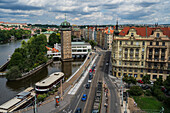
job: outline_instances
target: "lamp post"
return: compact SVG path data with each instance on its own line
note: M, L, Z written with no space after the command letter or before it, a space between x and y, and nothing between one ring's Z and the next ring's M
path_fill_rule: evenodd
M35 101L34 106L34 113L37 113L37 109L36 100L37 102L36 94L36 90L35 92L35 99L34 103Z

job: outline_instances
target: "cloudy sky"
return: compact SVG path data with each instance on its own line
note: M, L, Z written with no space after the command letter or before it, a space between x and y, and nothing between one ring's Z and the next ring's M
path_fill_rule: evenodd
M11 22L29 23L36 24L34 23L47 24L55 24L59 25L63 20L64 22L65 15L64 17L65 12L67 16L67 20L72 24L78 24L76 25L85 24L115 24L117 17L118 19L120 24L130 24L128 23L137 24L144 24L142 23L149 24L155 24L153 23L157 22L160 24L170 24L170 0L0 0L0 21Z

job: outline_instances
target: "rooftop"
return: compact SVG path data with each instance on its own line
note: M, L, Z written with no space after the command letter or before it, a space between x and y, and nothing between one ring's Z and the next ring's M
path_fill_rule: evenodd
M0 106L0 109L6 109L6 110L13 106L14 105L21 101L20 99L14 98L9 101Z
M41 81L36 83L35 85L38 86L42 87L45 86L49 86L50 85L60 78L64 76L64 73L60 72L55 72L57 73L54 73L49 76L45 79Z

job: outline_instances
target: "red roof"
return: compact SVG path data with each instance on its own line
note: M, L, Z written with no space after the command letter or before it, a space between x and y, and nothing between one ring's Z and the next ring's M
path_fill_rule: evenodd
M127 35L129 30L133 28L136 30L138 36L139 35L143 37L146 37L146 30L147 32L147 36L148 38L151 34L152 36L153 31L155 31L157 29L161 29L163 32L163 34L168 36L169 38L170 36L170 28L165 27L167 28L154 28L146 27L148 28L144 27L124 27L123 30L118 34L122 36L123 36Z

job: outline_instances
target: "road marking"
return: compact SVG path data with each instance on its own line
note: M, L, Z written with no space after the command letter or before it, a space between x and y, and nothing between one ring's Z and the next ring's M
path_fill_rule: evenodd
M83 95L84 89L80 97L80 99L79 99L75 108L73 112L74 113L75 113L76 110L81 100L81 98Z

